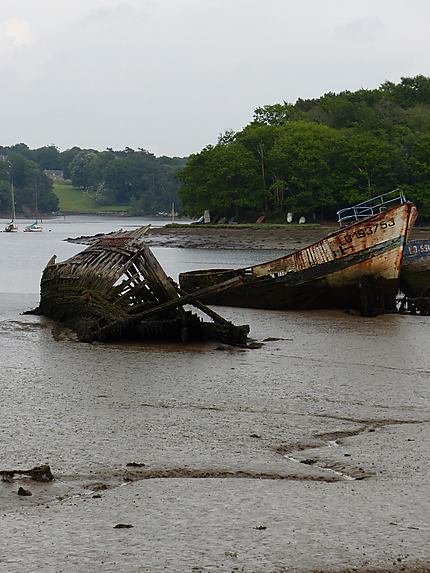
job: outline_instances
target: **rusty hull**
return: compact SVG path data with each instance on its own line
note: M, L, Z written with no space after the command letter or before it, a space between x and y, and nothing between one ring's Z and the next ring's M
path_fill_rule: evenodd
M400 282L401 290L409 297L415 297L430 296L430 240L415 240L407 242L405 249L400 276Z
M265 263L238 270L226 270L222 269L184 273L180 275L181 288L190 292L236 276L245 276L244 284L204 299L206 303L269 309L338 308L363 308L363 287L371 285L373 304L383 311L394 310L400 270L405 242L418 213L412 203L404 203L360 222L350 225L330 234L322 240L296 252Z

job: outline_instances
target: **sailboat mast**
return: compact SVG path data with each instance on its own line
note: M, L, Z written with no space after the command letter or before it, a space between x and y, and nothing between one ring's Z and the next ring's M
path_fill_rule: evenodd
M12 180L11 185L11 191L12 209L12 221L13 223L16 217L15 206L14 189L14 185Z
M36 221L38 218L38 189L37 184L36 182L35 193L35 207Z

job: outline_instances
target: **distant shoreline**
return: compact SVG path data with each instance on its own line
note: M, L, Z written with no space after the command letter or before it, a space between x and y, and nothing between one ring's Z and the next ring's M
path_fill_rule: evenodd
M272 250L291 251L300 249L308 245L319 241L329 233L337 229L337 225L326 226L312 225L281 225L267 226L263 225L245 225L222 227L198 225L170 226L151 228L145 238L149 246L156 247L219 249ZM411 239L430 239L430 227L417 227L412 230Z
M312 225L239 225L235 226L195 225L182 225L168 225L161 227L151 227L143 239L151 247L189 248L206 249L277 250L285 252L290 252L319 241L329 233L337 229L337 225L326 226ZM417 227L412 230L411 239L430 239L430 227ZM94 241L94 236L82 236L65 239L70 243L89 244Z

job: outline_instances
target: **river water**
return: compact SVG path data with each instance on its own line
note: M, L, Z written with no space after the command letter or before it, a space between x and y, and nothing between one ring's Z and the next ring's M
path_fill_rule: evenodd
M429 318L391 315L365 319L340 312L278 312L233 308L217 308L228 319L251 326L251 336L264 344L257 350L232 349L214 344L87 345L78 343L43 317L23 316L22 312L37 305L40 275L51 255L66 259L84 247L63 242L63 238L138 226L146 221L114 218L71 217L46 221L42 234L0 234L0 461L0 470L29 468L47 462L56 478L52 483L39 483L20 477L0 483L0 571L224 572L337 571L378 567L387 570L426 570L430 567L429 442ZM154 248L154 253L173 278L182 270L218 266L240 266L273 258L274 252ZM18 486L31 490L33 496L17 496ZM134 527L116 529L120 522Z

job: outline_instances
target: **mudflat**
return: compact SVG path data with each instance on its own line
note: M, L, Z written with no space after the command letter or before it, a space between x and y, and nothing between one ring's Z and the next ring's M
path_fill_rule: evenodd
M176 226L168 225L168 226L151 228L147 236L146 240L150 246L159 247L196 248L226 249L281 250L288 252L304 247L320 240L329 233L338 229L338 225L294 225L272 226L256 225L248 226L234 225L218 227L214 226L196 225ZM417 239L430 239L430 228L424 227L414 227L410 238Z
M1 521L0 570L19 573L24 570L73 573L77 571L130 572L269 573L323 571L430 571L430 486L428 317L392 315L366 319L338 312L275 312L233 308L222 308L223 315L237 323L250 323L252 336L264 344L258 349L248 350L210 344L188 345L173 344L121 345L79 344L70 334L41 317L21 316L19 312L35 305L38 294L0 296L0 349L2 394L0 424L3 470L49 464L55 480L43 484L21 475L0 484ZM18 495L19 486L33 495Z
M258 349L240 349L214 344L81 344L68 331L41 317L21 314L37 305L41 271L54 252L63 261L83 248L64 241L67 237L112 232L124 225L124 220L73 219L51 223L51 231L33 237L26 233L1 234L0 313L0 429L2 470L25 470L48 463L55 479L44 483L22 474L0 483L0 571L168 573L256 573L370 571L430 571L430 440L428 317L399 315L364 318L333 311L279 312L217 307L217 311L237 324L251 324L251 336L263 345ZM277 254L256 249L241 250L232 244L222 249L156 248L156 256L172 278L184 270L227 265L236 268L274 258ZM298 240L309 241L300 228ZM255 231L244 230L244 241ZM32 495L17 494L21 488ZM138 219L127 224L143 225Z

